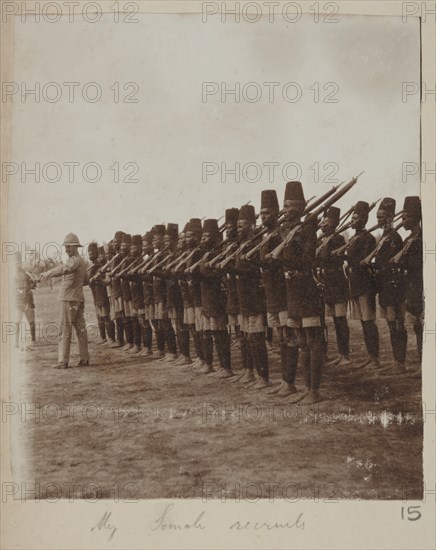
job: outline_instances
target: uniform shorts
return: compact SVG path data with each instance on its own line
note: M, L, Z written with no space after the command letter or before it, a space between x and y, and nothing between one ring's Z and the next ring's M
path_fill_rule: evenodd
M239 322L238 321L238 315L236 314L227 314L227 325L230 326L238 326Z
M154 315L154 304L147 304L149 305L145 305L145 319L149 321L153 320L155 318Z
M347 315L347 302L339 302L341 303L331 304L332 305L326 304L325 307L325 314L326 316L335 317L346 317Z
M202 309L199 305L194 308L195 312L195 330L198 331L202 331L203 329L203 318Z
M114 298L114 304L115 316L118 317L122 317L124 313L124 306L122 297L117 297L119 298Z
M380 318L385 319L389 322L391 321L402 320L404 321L406 312L405 302L401 304L396 306L387 306L383 309L380 305Z
M133 310L131 301L124 301L124 313L126 317L132 317L133 315L132 310Z
M373 307L373 303L368 294L367 293L351 300L351 319L356 320L366 321L375 320L376 316L375 311Z
M183 317L183 322L188 325L195 325L195 308L193 307L186 307L184 308Z
M163 302L158 302L158 303L154 305L154 319L159 320L163 320L168 318L168 314L166 306L167 305Z
M273 328L287 326L287 315L288 315L286 310L282 311L276 312L275 313L267 312L267 323L268 327Z
M227 329L226 319L225 316L209 316L202 313L202 331L226 331Z
M170 307L171 308L167 308L168 316L169 319L173 320L177 320L182 321L183 319L183 312L181 312L178 308Z
M241 331L247 334L264 332L265 326L265 318L264 314L250 315L238 314L238 320L240 327Z
M138 314L141 315L145 315L146 310L144 306L143 308L139 308L138 310Z
M95 309L97 317L108 317L109 315L109 308L105 306L99 306L95 305Z
M313 317L295 318L287 318L287 325L291 328L298 328L321 327L321 318L318 316L311 316Z

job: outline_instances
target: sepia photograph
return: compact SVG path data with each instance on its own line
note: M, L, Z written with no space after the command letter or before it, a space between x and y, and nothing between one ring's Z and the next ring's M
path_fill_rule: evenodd
M381 548L371 526L383 504L396 507L385 528L399 539L385 548L432 548L434 544L434 402L435 164L429 135L434 135L434 82L423 80L423 33L434 32L434 3L394 2L363 2L168 2L4 2L2 6L2 444L2 501L6 548ZM304 532L342 510L351 515L342 540L339 525L330 540L304 539ZM144 505L148 511L140 536L119 526ZM73 506L82 513L75 526L61 527ZM25 518L36 525L45 518L35 539L25 531ZM372 519L367 525L358 510L366 510Z

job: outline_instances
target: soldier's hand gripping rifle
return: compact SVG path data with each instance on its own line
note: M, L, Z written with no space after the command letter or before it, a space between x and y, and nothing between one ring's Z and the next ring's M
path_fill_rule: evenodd
M385 242L389 241L392 235L391 232L386 235L381 237L374 250L365 258L361 261L361 265L367 265L367 267L376 256L382 247ZM393 228L393 232L398 231L405 224L402 220L399 224ZM394 220L401 216L403 212L399 212L399 213L395 215Z
M279 227L276 227L268 236L263 239L244 255L244 259L248 260L267 244L270 240L278 234L281 230L280 225L286 221L283 210L279 212L277 223ZM311 197L307 203L303 215L311 210L316 207L336 192L344 182L342 182L338 185L333 187L328 191L320 197L313 202L313 204L309 204L317 197L315 196ZM259 232L258 237L263 236L269 229L265 227Z
M120 277L126 276L130 276L134 274L133 268L137 267L143 261L143 257L139 256L134 259L131 263L120 272L119 272L117 276Z
M325 200L325 195L318 200L303 211L303 215L306 214L305 219L294 227L291 230L282 242L272 251L270 255L272 259L278 259L284 249L292 240L296 234L300 232L303 227L309 223L313 223L313 219L318 217L319 214L325 211L348 192L356 183L362 173L352 179L341 189L335 189L334 193L329 192L328 198L324 204L319 204Z
M164 252L164 250L160 250L155 253L147 258L140 267L138 271L139 274L144 275L145 275L148 269L152 266L155 261L159 261L161 257Z
M95 275L91 278L89 282L92 283L96 281L100 276L106 273L115 261L117 259L120 257L121 253L116 253L103 267L99 268Z
M344 223L349 216L353 213L355 206L354 204L340 219L344 218L343 223L338 226L334 232L330 235L317 247L316 252L317 256L325 246L329 243L331 239L343 232L347 230L351 227L351 221ZM369 206L368 212L369 214L378 203L382 199L379 199L370 204Z

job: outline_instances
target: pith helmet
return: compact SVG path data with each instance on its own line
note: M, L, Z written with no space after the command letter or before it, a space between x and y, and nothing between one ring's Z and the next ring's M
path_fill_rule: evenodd
M66 245L72 246L76 246L80 247L82 246L80 243L77 235L73 233L68 233L65 237L64 239L63 246L68 246Z

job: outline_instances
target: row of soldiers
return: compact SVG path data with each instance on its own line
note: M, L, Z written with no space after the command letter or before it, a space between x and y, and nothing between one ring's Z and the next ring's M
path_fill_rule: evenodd
M142 356L155 358L219 378L226 378L304 404L320 401L321 370L326 357L325 315L333 317L339 355L329 363L341 367L351 364L347 306L351 306L352 319L360 319L368 358L355 368L366 368L371 375L385 371L402 374L406 369L407 332L405 326L406 310L413 316L418 352L421 358L423 323L423 296L421 206L419 197L406 197L402 211L396 215L395 199L384 198L377 209L377 226L368 230L366 226L372 205L360 200L345 215L333 204L342 194L335 188L316 201L307 203L301 182L293 181L286 184L282 210L275 190L262 190L259 227L254 207L249 204L225 210L225 223L220 227L217 219L190 219L179 234L177 224L156 225L142 236L118 231L106 247L91 243L87 249L92 264L89 275L102 341L111 347ZM389 327L393 361L386 369L381 367L379 359L379 333L375 320L377 294L381 313ZM279 341L282 381L278 386L270 383L266 326L275 330ZM233 334L240 350L242 370L237 377L232 370L231 339ZM295 384L298 362L302 365L306 391L299 392ZM214 372L212 361L214 343L220 368ZM346 242L342 233L350 227L356 233ZM384 230L378 244L372 233L377 227ZM400 226L411 233L404 242L398 232ZM190 341L195 348L196 360L191 359ZM157 354L152 352L153 333L156 340ZM400 215L400 225L393 226Z

